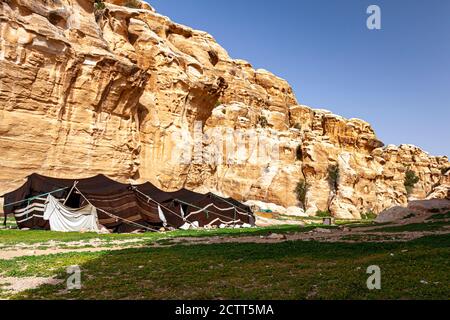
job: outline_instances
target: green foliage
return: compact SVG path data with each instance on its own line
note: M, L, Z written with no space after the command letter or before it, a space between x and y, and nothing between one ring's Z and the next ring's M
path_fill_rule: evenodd
M303 146L299 145L296 150L296 158L298 161L302 161L303 159L303 154L302 147Z
M328 211L324 211L318 210L316 213L316 217L325 218L327 218L332 217L331 213Z
M258 121L260 125L262 128L266 128L268 125L269 124L267 118L264 116L260 116Z
M221 100L217 100L214 105L214 108L216 108L222 105L223 104Z
M404 185L408 195L410 195L412 192L414 188L414 186L421 180L417 176L415 172L409 169L406 172L405 176Z
M106 7L103 1L98 0L98 2L97 0L94 4L94 8L96 11L100 11L105 9Z
M296 124L292 127L294 128L301 131L302 128L300 123L294 123Z
M300 180L297 185L295 189L295 193L298 201L302 204L303 208L306 209L306 197L309 187L305 180Z
M330 187L333 191L337 191L338 187L338 183L340 176L340 170L338 165L330 165L328 168L328 182L330 186Z
M426 220L443 220L450 219L450 210L449 212L441 214L436 214L431 216Z
M364 220L373 220L377 218L377 215L371 211L367 211L369 212L363 213L361 215L361 219Z
M138 9L141 8L141 2L138 0L129 0L128 2L123 5L130 8L134 8Z

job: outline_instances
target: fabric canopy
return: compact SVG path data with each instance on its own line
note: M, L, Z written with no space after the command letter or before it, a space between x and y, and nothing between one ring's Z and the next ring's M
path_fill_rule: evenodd
M212 193L204 194L197 193L186 189L182 189L178 191L169 193L158 193L155 189L161 191L152 184L148 183L143 185L134 186L140 193L149 198L162 204L161 207L168 224L176 228L180 228L188 224L195 224L201 227L226 225L230 226L243 225L249 225L253 226L255 221L251 209L233 198L222 198Z
M98 222L97 211L95 207L90 204L82 208L77 209L69 208L61 204L56 198L51 195L48 195L43 218L44 220L49 221L50 226L50 230L61 232L78 232L82 231L91 232L99 232L100 228Z
M161 227L162 223L155 208L147 203L138 200L130 185L119 183L103 175L99 175L91 178L77 180L73 179L60 179L47 177L33 173L27 179L26 183L18 189L10 193L4 195L4 214L15 214L19 228L46 229L50 228L49 222L43 219L44 206L46 199L43 194L51 193L53 197L65 201L66 206L73 208L80 208L90 204L97 208L97 214L100 224L115 232L130 232L141 229L140 225L148 228ZM76 189L72 189L76 181Z
M102 175L84 179L62 179L46 177L38 174L32 174L27 179L26 183L16 190L4 195L4 214L14 214L19 228L42 229L51 229L51 223L44 219L45 204L48 196L53 201L52 205L59 208L63 214L70 214L71 209L90 208L96 208L96 215L99 223L114 232L131 232L139 229L150 230L158 229L163 226L178 228L188 225L197 225L201 227L225 225L254 225L254 217L250 208L231 198L223 198L211 193L201 194L184 189L174 192L165 192L150 183L139 185L122 184ZM66 207L66 211L59 207L62 203Z

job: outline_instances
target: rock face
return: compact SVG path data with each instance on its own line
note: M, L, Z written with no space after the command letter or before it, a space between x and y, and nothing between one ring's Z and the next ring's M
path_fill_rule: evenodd
M413 201L409 202L407 207L403 207L397 206L391 208L380 213L376 219L376 222L380 223L395 222L401 223L423 222L427 219L435 215L445 214L450 211L450 200L446 199L434 199L432 200L423 200Z
M425 198L438 187L450 184L449 175L444 172L450 165L447 157L432 157L415 147L407 145L383 147L369 124L359 119L345 119L324 110L315 110L299 104L288 83L265 70L256 70L246 61L232 59L210 34L177 24L158 14L147 4L133 1L135 9L122 5L130 1L111 0L103 6L94 6L94 0L2 0L0 8L0 194L23 184L23 178L33 172L59 177L87 177L101 172L121 181L150 181L167 190L186 188L215 192L243 200L257 200L289 207L299 205L294 190L299 180L304 179L310 186L306 196L306 213L329 210L337 217L356 218L366 211L379 212L395 205L404 205L408 202L403 180L407 169L413 170L420 179L410 196L419 199ZM339 179L330 185L328 169L332 165L339 167ZM252 147L255 135L259 145L267 146L265 156ZM215 155L215 161L205 161L205 155ZM223 137L223 146L217 147L217 137Z

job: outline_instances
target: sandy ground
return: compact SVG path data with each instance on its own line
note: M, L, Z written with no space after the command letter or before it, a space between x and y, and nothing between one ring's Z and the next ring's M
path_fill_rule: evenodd
M8 294L13 294L21 292L26 290L33 289L37 288L45 284L56 285L62 282L62 280L55 279L52 277L47 278L39 277L28 277L24 278L6 277L0 277L0 289L7 291Z

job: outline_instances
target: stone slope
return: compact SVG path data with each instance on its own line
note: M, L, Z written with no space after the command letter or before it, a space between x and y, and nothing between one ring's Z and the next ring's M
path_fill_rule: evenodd
M94 0L2 0L0 7L0 193L13 189L22 183L24 177L33 172L59 177L87 177L101 172L121 181L150 181L167 190L173 190L183 187L200 190L208 190L245 200L259 200L289 207L299 205L294 190L299 180L305 179L310 186L307 196L307 213L314 214L319 210L331 210L335 216L352 218L369 211L377 213L392 206L407 204L407 195L403 183L407 167L416 172L420 179L411 196L423 200L437 187L450 183L450 176L443 174L450 165L447 157L432 157L416 147L407 145L383 147L369 124L359 119L344 119L325 110L315 110L299 104L288 82L264 70L256 70L246 61L232 59L211 35L173 22L143 2L139 9L123 6L127 1L111 0L100 10L95 9ZM274 147L268 158L252 160L251 150L229 163L197 161L193 139L199 122L201 133L215 132L228 138L230 129L255 133ZM340 176L335 193L328 183L328 169L330 165L339 165ZM206 154L214 149L213 141L206 135L201 144ZM183 155L195 161L181 163L175 155ZM238 145L231 145L226 149L237 151Z

